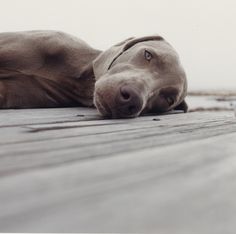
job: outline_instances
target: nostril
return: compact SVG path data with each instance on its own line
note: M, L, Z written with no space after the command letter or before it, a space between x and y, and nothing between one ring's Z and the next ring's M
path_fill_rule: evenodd
M124 87L121 87L120 89L120 93L123 100L127 100L126 101L130 99L131 95L128 88Z
M119 116L126 117L134 116L136 114L141 110L143 103L142 97L141 96L138 91L134 87L126 85L125 85L121 87L118 94L116 98L116 102L117 114L118 112Z

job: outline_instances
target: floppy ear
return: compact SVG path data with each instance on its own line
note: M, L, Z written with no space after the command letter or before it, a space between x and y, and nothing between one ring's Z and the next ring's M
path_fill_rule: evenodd
M188 106L185 100L183 100L180 104L175 107L174 110L183 110L185 114L188 110Z
M97 80L108 71L113 62L125 51L132 47L134 45L141 42L153 40L164 40L163 38L157 35L155 36L149 36L138 38L129 38L117 44L105 51L100 54L93 62L93 68L95 76L96 81Z

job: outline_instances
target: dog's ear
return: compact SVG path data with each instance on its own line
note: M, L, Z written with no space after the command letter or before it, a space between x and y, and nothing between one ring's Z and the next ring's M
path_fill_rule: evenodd
M128 41L127 42L124 46L123 50L125 51L134 45L141 42L148 41L159 41L164 40L164 38L160 36L156 35L152 36L148 36L139 38L133 38L132 40Z
M175 110L180 110L184 111L185 114L188 110L188 106L185 100L184 100L173 109Z
M129 38L117 44L105 51L100 54L93 62L93 66L95 77L96 81L97 80L108 71L112 64L122 53L130 48L136 44L141 42L148 41L159 40L157 41L164 40L161 36L155 35L157 36L149 36L138 38L133 38L135 37Z
M97 80L104 74L108 71L110 65L114 59L115 58L123 52L124 45L133 39L134 38L129 38L113 46L107 50L101 53L93 62L93 68L96 81Z

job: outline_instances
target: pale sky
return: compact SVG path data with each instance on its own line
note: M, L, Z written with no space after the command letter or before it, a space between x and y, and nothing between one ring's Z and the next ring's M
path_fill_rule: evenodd
M11 31L45 29L51 29L64 31L72 34L86 41L95 48L100 49L105 49L122 40L132 36L142 36L146 35L159 34L165 38L175 47L179 54L183 65L186 71L189 83L189 89L236 89L236 0L116 0L4 0L0 0L0 31Z

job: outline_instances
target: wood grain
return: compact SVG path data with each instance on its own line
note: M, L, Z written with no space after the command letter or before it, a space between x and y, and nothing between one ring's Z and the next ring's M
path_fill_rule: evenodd
M234 234L236 227L236 144L236 121L233 112L195 112L184 114L173 114L157 116L146 116L134 119L110 120L103 120L97 114L96 110L84 108L62 108L60 109L6 110L2 111L0 119L0 228L0 232L102 232L171 233L183 234L200 233L219 233Z

